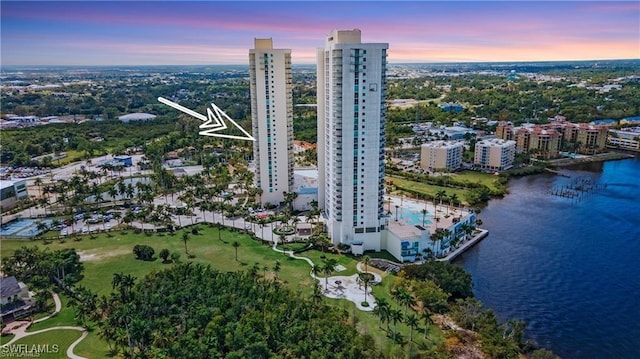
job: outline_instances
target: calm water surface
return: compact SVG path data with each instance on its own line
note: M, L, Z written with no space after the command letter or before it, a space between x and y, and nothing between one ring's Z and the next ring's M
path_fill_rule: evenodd
M538 175L512 180L509 186L510 195L498 200L492 200L479 216L490 233L488 237L455 261L472 274L477 297L496 312L501 320L515 318L527 321L527 336L539 345L550 349L564 358L640 358L640 158L581 166L561 171L573 178L584 176L607 187L584 196L579 200L558 197L548 194L552 188L569 183L573 179L552 175Z

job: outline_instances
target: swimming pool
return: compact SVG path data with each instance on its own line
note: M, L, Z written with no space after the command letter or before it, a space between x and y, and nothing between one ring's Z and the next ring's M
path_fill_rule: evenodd
M0 236L7 236L26 237L24 238L35 236L41 233L37 227L37 223L40 222L44 223L48 226L50 226L52 222L51 220L27 219L17 219L1 226L0 229Z
M398 220L406 220L406 223L410 225L423 225L423 214L421 211L417 211L412 209L404 208L398 208ZM424 217L424 225L428 225L432 223L431 220L434 216L430 213L428 211ZM391 214L395 217L395 212Z

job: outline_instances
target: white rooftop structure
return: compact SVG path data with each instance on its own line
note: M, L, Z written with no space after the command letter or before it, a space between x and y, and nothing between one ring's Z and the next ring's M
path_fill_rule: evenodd
M119 116L119 120L125 123L127 123L133 121L147 121L152 120L156 118L156 115L151 114L147 113L130 113L132 114L122 115L124 116Z

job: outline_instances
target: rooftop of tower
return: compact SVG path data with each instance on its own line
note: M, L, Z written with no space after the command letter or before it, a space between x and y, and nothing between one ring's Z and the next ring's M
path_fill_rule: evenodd
M361 29L345 30L338 30L336 29L331 32L327 38L327 43L361 43Z

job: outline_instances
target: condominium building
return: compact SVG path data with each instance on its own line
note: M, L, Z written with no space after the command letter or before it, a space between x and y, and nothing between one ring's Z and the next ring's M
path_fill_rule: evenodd
M512 167L515 154L516 142L512 140L495 139L487 139L477 142L475 148L475 153L474 164L485 170L499 171L508 169Z
M464 149L464 143L456 141L433 141L423 144L421 147L421 158L420 162L421 168L429 171L438 170L453 170L457 169L461 166Z
M268 39L255 39L255 48L250 50L249 54L250 64L250 84L253 137L256 139L253 144L253 150L256 167L256 174L255 179L257 187L262 190L261 203L277 204L284 201L284 192L290 192L293 184L293 168L294 164L293 147L291 49L274 49L272 39Z
M622 130L609 130L609 133L607 141L607 146L611 148L628 150L635 151L640 151L640 126L635 128L629 128Z
M361 30L333 30L326 39L325 47L317 50L318 144L318 201L326 219L329 234L335 243L351 244L354 253L369 250L380 251L382 243L381 232L385 230L387 221L383 209L384 175L386 66L388 43L361 43Z
M581 123L582 124L577 124L579 127L577 139L577 143L579 146L579 151L583 153L593 153L602 151L606 146L608 132L608 128L603 125L593 125Z
M538 157L550 158L558 156L564 146L567 151L586 153L600 152L605 149L608 129L607 125L596 125L584 123L573 123L562 120L558 120L549 124L541 125L523 125L519 127L515 127L509 123L504 122L500 122L496 129L496 137L507 140L515 140L518 152L536 153Z
M0 183L0 208L4 211L8 210L14 207L19 200L24 198L28 198L27 186L26 185L26 180L19 180L15 181L7 180L2 180Z

